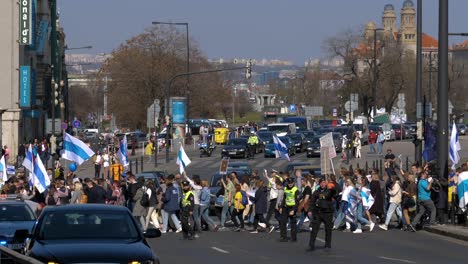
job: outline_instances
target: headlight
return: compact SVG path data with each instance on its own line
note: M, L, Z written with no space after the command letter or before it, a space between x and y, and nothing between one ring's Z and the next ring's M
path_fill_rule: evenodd
M296 143L295 146L300 146L300 143Z
M313 148L309 147L308 146L307 150L313 150Z
M223 148L222 152L226 152L228 150L224 149Z
M238 149L238 151L245 151L243 148L242 149Z
M132 261L128 263L130 264L154 264L154 261L152 260L148 260L146 261Z

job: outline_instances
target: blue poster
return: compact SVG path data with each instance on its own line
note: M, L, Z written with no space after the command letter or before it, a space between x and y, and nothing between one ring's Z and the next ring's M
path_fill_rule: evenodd
M20 85L19 106L22 108L27 108L31 107L31 67L29 66L20 66Z
M185 116L186 109L185 108L185 100L173 100L172 103L172 119L174 124L185 124L186 119Z

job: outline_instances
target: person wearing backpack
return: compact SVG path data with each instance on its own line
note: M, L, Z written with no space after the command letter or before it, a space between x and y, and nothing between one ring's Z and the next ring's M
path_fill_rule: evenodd
M234 208L232 213L231 215L231 219L234 224L236 228L234 231L239 232L244 229L244 225L243 212L245 208L245 207L248 203L247 196L245 192L241 190L241 185L239 184L235 184L234 204Z
M146 219L145 226L144 230L147 230L151 220L155 228L159 229L160 228L157 211L158 199L157 194L157 190L154 184L153 180L149 180L146 185L147 189L147 193L146 193L149 197L149 205L147 214Z

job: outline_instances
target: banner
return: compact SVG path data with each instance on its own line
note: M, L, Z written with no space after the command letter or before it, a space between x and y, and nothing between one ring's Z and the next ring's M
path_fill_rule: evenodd
M185 98L181 97L175 98L174 96L172 99L171 97L172 111L172 120L173 124L185 124L186 120L186 103Z
M23 0L19 1L19 12L20 10L19 19L20 19L19 24L19 44L22 45L31 45L32 43L32 6L31 4L32 0Z
M31 106L31 67L29 66L20 66L20 85L19 104L20 108L30 108Z

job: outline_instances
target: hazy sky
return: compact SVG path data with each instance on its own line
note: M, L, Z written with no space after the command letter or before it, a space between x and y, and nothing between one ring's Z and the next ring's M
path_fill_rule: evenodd
M68 47L75 47L93 45L93 49L81 53L109 53L127 39L140 33L154 21L188 22L191 38L197 41L205 54L210 58L243 58L291 60L300 65L308 58L324 58L323 43L325 39L351 27L360 27L372 19L380 24L384 5L388 3L393 4L397 11L398 20L403 0L58 0L61 24L65 29ZM450 32L468 32L467 14L468 0L450 0ZM423 31L437 38L438 22L438 0L423 0ZM451 37L451 41L463 41L464 39Z

